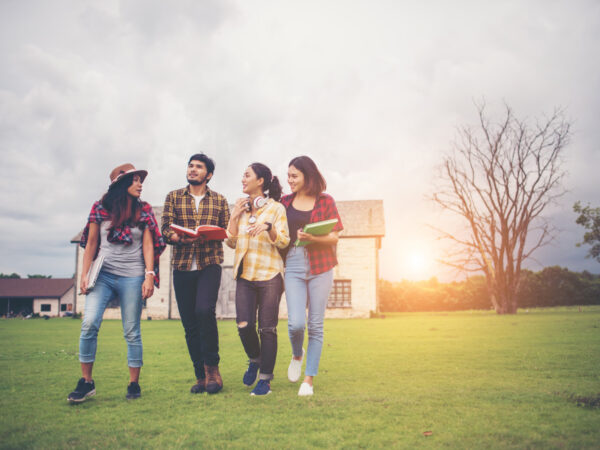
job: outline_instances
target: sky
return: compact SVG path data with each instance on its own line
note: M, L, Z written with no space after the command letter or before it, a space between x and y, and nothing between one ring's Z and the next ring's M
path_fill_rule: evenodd
M479 1L260 1L61 0L53 1L2 0L0 10L0 272L71 277L75 268L75 246L69 242L84 225L91 205L107 190L110 170L126 161L149 171L142 198L154 205L162 205L167 192L185 185L185 171L189 155L202 151L214 158L217 168L209 186L233 201L241 195L241 176L246 166L255 160L267 164L285 183L288 163L293 156L308 155L316 161L327 181L328 191L337 201L383 199L386 233L380 254L382 278L391 280L458 277L436 262L444 249L430 225L460 227L461 223L446 216L427 198L432 194L440 164L461 125L477 123L475 103L485 98L491 118L500 117L504 103L510 105L518 117L534 120L561 106L573 124L573 137L564 152L565 195L544 214L559 231L553 243L537 252L526 266L536 271L551 264L600 274L600 263L584 257L588 249L575 247L585 231L576 224L572 206L576 199L599 207L600 118L600 3L595 0Z

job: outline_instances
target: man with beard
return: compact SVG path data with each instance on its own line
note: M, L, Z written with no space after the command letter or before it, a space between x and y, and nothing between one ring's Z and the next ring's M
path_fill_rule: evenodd
M191 388L191 393L216 393L222 389L223 383L219 371L219 353L218 332L215 311L221 277L221 264L223 260L223 252L222 241L213 240L205 241L201 238L195 238L179 235L171 230L170 225L174 224L193 229L201 225L215 225L227 229L230 215L228 203L224 196L208 188L207 184L213 176L215 165L212 159L202 153L193 155L189 161L187 169L188 186L170 192L166 197L162 217L162 233L169 244L173 245L173 280L176 298L189 352L194 368L197 382Z

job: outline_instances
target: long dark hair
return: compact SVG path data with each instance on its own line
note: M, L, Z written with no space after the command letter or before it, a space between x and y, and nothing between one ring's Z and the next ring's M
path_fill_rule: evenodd
M263 186L263 191L268 197L278 201L281 199L282 188L277 176L273 176L271 171L265 164L254 162L250 166L256 175L258 179L263 178L264 181Z
M324 178L318 169L314 161L309 156L299 156L292 159L287 167L293 166L303 174L306 188L309 195L317 196L326 190L327 185Z
M127 190L133 183L135 174L129 174L110 186L108 190L102 197L101 201L102 207L109 212L112 224L110 229L118 229L124 224L134 225L138 223L141 215L142 202L128 194Z

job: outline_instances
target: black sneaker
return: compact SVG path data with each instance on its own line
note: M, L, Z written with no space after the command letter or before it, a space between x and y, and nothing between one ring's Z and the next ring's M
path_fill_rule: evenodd
M67 400L72 403L79 403L84 401L88 398L96 394L95 388L95 384L93 380L89 383L84 380L86 379L82 377L78 382L76 387L74 391L69 394Z
M140 397L141 395L141 389L138 383L136 382L131 382L127 387L127 391L126 398L129 399L136 399Z

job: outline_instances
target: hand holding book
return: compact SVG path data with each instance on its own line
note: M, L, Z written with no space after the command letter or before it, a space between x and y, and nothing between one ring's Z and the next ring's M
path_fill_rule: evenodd
M329 219L331 220L320 221L305 225L302 231L298 233L298 238L294 245L297 246L305 246L311 243L310 238L306 239L308 236L303 236L303 232L304 233L310 236L323 236L329 234L333 229L338 222L338 219Z
M176 224L171 224L170 227L174 232L183 237L200 238L204 240L222 240L227 238L227 235L225 229L217 226L209 225L203 225L199 226L194 229L187 228Z
M82 273L80 284L80 294L87 294L94 288L105 259L104 255L98 255L95 260L93 260L87 273L84 277Z

